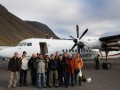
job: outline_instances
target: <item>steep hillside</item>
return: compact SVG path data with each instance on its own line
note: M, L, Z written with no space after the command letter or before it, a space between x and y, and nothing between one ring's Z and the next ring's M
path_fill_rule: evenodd
M49 36L53 36L54 38L58 38L52 31L50 28L43 24L37 23L39 22L35 22L27 21L27 22L22 20L8 11L5 7L0 4L0 44L5 45L14 45L21 41L21 40L29 38L45 38L46 36L46 32L48 35Z

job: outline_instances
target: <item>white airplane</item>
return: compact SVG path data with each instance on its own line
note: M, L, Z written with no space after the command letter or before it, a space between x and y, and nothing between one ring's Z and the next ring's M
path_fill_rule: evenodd
M86 33L88 30L87 28L83 34L82 34L80 38L79 37L79 33L78 24L77 26L77 39L76 39L71 36L70 37L74 39L65 40L57 39L47 39L33 38L24 40L20 42L17 46L8 48L1 50L0 51L0 57L9 58L11 58L14 54L14 52L18 52L19 53L19 57L22 56L23 51L26 51L27 53L27 57L31 57L33 53L43 53L45 55L47 52L50 56L50 54L55 54L56 50L57 51L61 54L64 52L72 53L74 55L78 52L79 52L84 60L93 60L96 55L99 54L103 57L106 57L106 61L107 60L107 56L111 58L116 58L120 57L120 51L119 45L120 47L119 39L120 41L120 35L117 35L105 37L86 37L82 38ZM105 53L102 52L105 51Z

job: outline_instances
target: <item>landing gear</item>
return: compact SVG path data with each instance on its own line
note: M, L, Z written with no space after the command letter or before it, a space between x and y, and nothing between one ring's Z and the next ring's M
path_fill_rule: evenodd
M112 67L111 63L107 62L108 58L108 53L110 52L106 50L105 52L106 56L105 62L102 63L102 67L103 69L107 69L108 70L112 68Z

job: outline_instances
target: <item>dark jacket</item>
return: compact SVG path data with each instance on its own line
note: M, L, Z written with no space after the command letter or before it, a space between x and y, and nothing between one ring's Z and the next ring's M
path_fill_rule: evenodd
M17 58L15 59L14 57L10 59L8 63L8 70L14 72L19 71L19 58Z
M49 70L53 71L58 69L58 60L56 60L50 59L49 64Z
M67 71L68 65L66 61L67 60L62 59L64 60L58 62L58 70L59 72L63 72Z
M36 71L37 67L37 61L36 63L37 58L35 58L31 57L28 64L29 68L33 71Z
M45 59L45 68L46 72L49 72L49 64L50 58L48 58L49 60L48 62L46 57Z

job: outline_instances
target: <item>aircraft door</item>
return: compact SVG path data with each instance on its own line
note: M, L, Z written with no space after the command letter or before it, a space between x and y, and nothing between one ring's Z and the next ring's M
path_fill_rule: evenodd
M40 47L40 53L41 53L45 56L46 53L48 53L48 50L47 43L41 42L43 43L39 43Z

